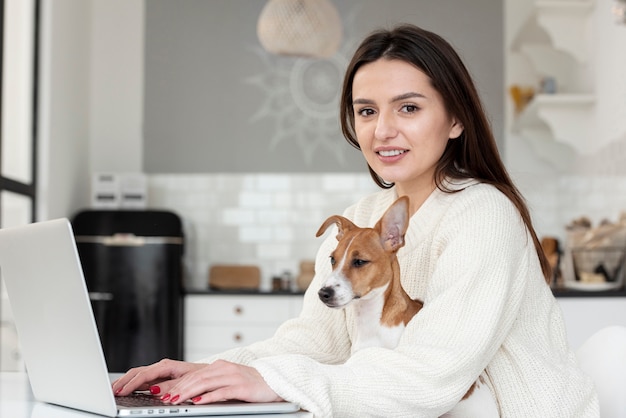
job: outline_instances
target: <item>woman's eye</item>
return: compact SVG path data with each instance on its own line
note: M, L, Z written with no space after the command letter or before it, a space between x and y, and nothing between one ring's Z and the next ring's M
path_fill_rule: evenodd
M405 113L413 113L419 110L418 106L410 104L407 104L402 106L401 111Z
M358 113L361 116L369 116L374 114L375 112L373 109L369 108L365 108L358 110L357 114Z

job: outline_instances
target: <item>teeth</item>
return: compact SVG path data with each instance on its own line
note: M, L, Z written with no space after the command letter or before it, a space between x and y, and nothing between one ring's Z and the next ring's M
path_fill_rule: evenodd
M401 154L405 152L406 151L400 150L391 150L389 151L379 151L379 155L386 157L396 156Z

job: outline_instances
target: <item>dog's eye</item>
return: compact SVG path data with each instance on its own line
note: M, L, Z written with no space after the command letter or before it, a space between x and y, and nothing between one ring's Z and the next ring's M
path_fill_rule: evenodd
M336 263L336 261L334 257L332 256L330 256L330 260L331 266L334 266Z
M355 267L361 267L369 263L369 261L360 259L355 259L352 261L352 265Z

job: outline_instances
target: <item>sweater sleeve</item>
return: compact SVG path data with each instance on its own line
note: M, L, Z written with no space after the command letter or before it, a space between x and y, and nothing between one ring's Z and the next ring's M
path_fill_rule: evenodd
M332 364L343 363L349 357L351 344L347 330L344 311L330 309L319 302L317 292L325 278L330 272L329 256L337 241L334 236L329 235L321 245L316 258L315 276L305 293L302 311L298 317L288 320L279 327L272 338L252 344L246 347L236 348L198 361L208 363L221 359L250 366L256 359L272 356L288 354L296 354L307 357L321 363Z
M454 406L486 367L506 337L518 310L529 264L538 262L529 258L529 254L534 254L534 248L516 208L500 193L477 193L475 200L458 196L443 216L435 211L424 208L424 219L412 223L412 243L400 251L404 287L408 289L419 289L424 282L424 307L408 325L396 350L369 348L360 350L342 365L324 365L313 359L297 355L275 356L256 360L252 364L281 397L298 403L318 417L343 416L430 417L439 416Z

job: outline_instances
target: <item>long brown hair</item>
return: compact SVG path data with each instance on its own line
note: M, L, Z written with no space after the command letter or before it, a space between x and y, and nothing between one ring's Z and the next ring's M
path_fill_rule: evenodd
M498 152L497 145L472 78L456 51L448 42L438 35L410 24L404 24L389 30L377 30L366 37L357 49L346 71L342 89L340 108L340 118L343 135L350 144L360 150L355 131L355 118L353 108L352 86L354 77L360 67L383 58L399 60L412 64L428 76L432 85L441 94L447 113L452 115L463 125L464 129L460 137L449 141L436 167L435 180L437 187L444 192L454 192L445 187L444 179L463 179L472 178L494 186L508 197L517 208L532 237L544 276L549 283L552 274L551 269L533 226L527 205L521 194L512 181ZM378 186L389 189L394 184L385 182L368 164L370 174Z

